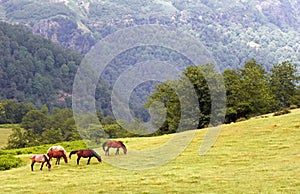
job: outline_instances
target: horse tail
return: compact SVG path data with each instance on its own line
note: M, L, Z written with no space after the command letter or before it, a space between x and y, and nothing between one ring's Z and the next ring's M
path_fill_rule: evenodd
M102 147L105 152L105 149L107 142L104 142L102 146Z
M71 151L69 155L70 160L71 159L71 155L74 154L75 154L79 151L77 150L73 150L75 151Z

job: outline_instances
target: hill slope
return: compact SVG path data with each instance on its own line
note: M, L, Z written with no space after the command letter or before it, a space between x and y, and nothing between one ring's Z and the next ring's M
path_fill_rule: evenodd
M128 148L128 154L117 156L104 156L103 150L98 150L105 163L99 164L96 159L92 159L90 165L86 165L86 159L81 159L80 165L76 166L76 158L72 158L68 164L62 164L54 167L50 172L45 169L41 172L37 170L39 165L35 166L35 172L30 172L29 155L20 155L28 164L21 168L0 172L1 192L12 193L44 192L49 193L80 193L84 191L88 193L109 193L113 192L132 193L256 193L297 193L300 189L299 181L300 165L300 123L299 119L300 111L296 110L289 114L276 117L268 116L223 126L215 144L205 156L199 156L199 148L206 130L199 130L190 144L178 157L162 167L148 170L137 171L121 169L108 164L110 160L121 160L125 161L129 158L134 157L131 150L146 150L150 148L155 148L173 136L167 135L158 137L122 139ZM183 136L190 132L180 133Z
M19 26L15 26L1 22L0 25L0 41L1 45L0 50L0 85L1 89L0 94L0 99L15 99L24 102L31 102L40 108L43 104L48 104L48 107L59 106L70 106L70 101L66 103L66 99L72 92L72 87L74 76L81 61L82 55L71 50L64 49L60 46L46 39L36 35L33 35L29 30Z

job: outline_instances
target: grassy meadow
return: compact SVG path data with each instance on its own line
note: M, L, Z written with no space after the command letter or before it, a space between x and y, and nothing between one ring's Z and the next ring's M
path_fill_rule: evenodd
M102 156L104 162L100 163L93 157L90 165L86 165L87 159L80 159L80 165L76 164L77 155L73 155L68 165L62 162L58 167L52 159L52 170L48 171L45 166L43 171L39 171L40 164L35 164L35 172L30 172L30 154L17 155L25 161L26 165L6 171L0 171L0 193L300 193L300 110L294 110L292 113L275 117L271 115L255 118L242 122L224 125L214 146L204 155L199 155L200 146L207 129L197 130L192 141L180 155L163 166L146 170L129 170L110 165L109 161L121 159L130 161L134 157L132 150L145 150L157 147L170 139L173 135L166 135L157 137L139 138L128 138L122 139L128 148L128 154L124 156L120 149L121 156L115 156L112 149L110 156L104 156L103 150L97 152ZM183 136L191 131L179 134Z
M5 147L6 146L9 135L12 133L12 127L14 126L10 125L2 125L0 128L0 149Z

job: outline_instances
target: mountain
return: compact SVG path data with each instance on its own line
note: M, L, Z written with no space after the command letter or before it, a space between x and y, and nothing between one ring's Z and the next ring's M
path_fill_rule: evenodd
M300 66L299 48L300 36L300 2L296 0L220 0L155 0L151 1L129 0L103 0L99 1L91 0L0 0L0 20L15 24L23 24L29 27L33 32L58 43L65 48L71 48L79 51L83 54L87 53L96 42L107 36L121 29L146 24L158 24L170 26L189 33L204 45L213 56L218 66L222 69L240 67L247 60L255 59L260 63L268 67L286 60L290 60Z

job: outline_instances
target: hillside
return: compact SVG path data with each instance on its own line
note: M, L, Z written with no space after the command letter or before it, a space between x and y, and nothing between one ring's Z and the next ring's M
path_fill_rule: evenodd
M27 28L23 26L7 24L9 23L0 22L0 88L0 100L11 99L15 99L20 102L32 103L38 108L42 108L42 105L46 104L50 110L54 107L71 107L71 101L74 78L82 59L82 55L70 49L66 49L56 43L54 43L49 40L38 35L35 35ZM104 91L109 90L103 83L99 88L100 97L106 96Z
M134 26L149 24L160 24L174 27L180 31L188 32L204 44L211 53L219 66L223 69L240 67L245 61L254 58L259 62L269 67L273 64L288 60L299 65L299 43L300 5L299 1L271 0L252 0L248 1L238 0L234 1L202 0L198 1L176 0L169 1L165 0L146 1L126 0L119 1L105 0L100 1L88 0L76 0L72 1L62 0L21 0L17 1L11 0L2 0L0 7L0 18L4 21L11 23L25 24L35 33L52 40L65 47L81 51L81 53L87 53L93 45L101 39L118 30Z
M36 164L34 173L30 171L29 154L18 155L26 162L25 166L7 171L0 171L1 193L26 193L30 192L51 193L92 193L109 193L113 192L130 193L248 193L297 193L300 189L299 181L300 165L299 161L300 157L300 138L299 123L300 110L295 110L290 114L275 117L268 115L233 124L224 125L214 145L205 156L199 156L199 148L207 129L197 131L192 141L177 158L158 168L137 171L130 169L130 163L127 169L121 169L109 163L120 161L125 162L134 159L134 150L144 150L155 149L170 139L172 135L167 135L156 137L122 139L128 148L128 155L113 156L105 156L102 149L97 150L104 162L100 165L94 157L90 165L86 165L87 159L81 159L80 165L76 166L76 157L72 157L68 164L62 163L58 166L54 164L51 172L44 168L42 172L38 170L40 164ZM192 131L178 134L183 137ZM73 147L67 149L68 154ZM40 152L46 152L46 147ZM157 160L152 163L160 162Z

